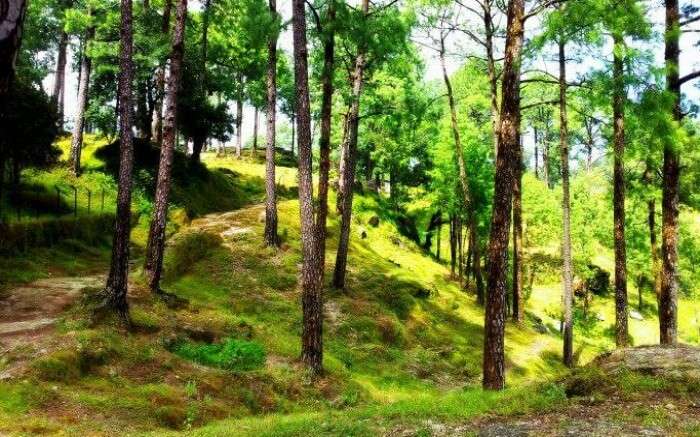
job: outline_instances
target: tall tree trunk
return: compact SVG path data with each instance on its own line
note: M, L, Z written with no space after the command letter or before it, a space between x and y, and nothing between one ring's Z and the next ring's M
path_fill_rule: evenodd
M332 106L334 89L333 85L335 70L335 25L336 11L335 0L329 0L327 8L325 24L326 28L323 37L324 60L321 74L322 92L321 111L320 116L321 120L319 144L319 170L318 193L318 209L316 219L318 234L319 253L322 273L324 273L327 230L328 201L330 159L330 147L332 123Z
M539 145L538 140L539 142L538 134L538 130L535 126L533 129L534 145L534 171L536 179L539 179Z
M485 293L483 277L481 267L481 257L480 244L478 240L474 240L472 249L473 255L473 260L472 264L473 274L475 279L477 299L477 304L483 306L485 303Z
M616 345L621 348L628 345L627 291L626 251L625 232L625 195L624 162L625 137L624 126L625 95L623 55L624 45L622 35L614 33L614 58L613 73L614 89L613 93L614 147L614 188L613 197L615 261Z
M268 59L266 85L267 89L266 118L266 177L265 181L266 191L264 241L267 246L276 246L280 243L277 231L278 223L277 208L275 151L276 141L276 119L277 85L276 76L278 28L269 36L268 45ZM276 0L269 0L269 8L271 16L277 19Z
M0 98L4 96L10 88L11 83L14 78L16 58L21 44L21 37L27 4L26 0L8 0L3 2L2 15L2 19L0 22Z
M522 322L524 315L523 282L523 237L522 214L522 176L523 172L522 145L522 137L518 131L518 147L516 153L513 194L513 211L512 215L513 223L513 251L512 306L512 318L513 322L518 323Z
M81 154L83 143L83 132L85 124L85 112L87 108L89 92L89 84L91 72L91 59L87 52L88 43L94 36L95 29L91 26L87 31L84 39L80 70L80 78L78 96L76 117L73 132L70 154L70 160L73 174L79 177L81 170Z
M236 102L236 110L237 110L235 122L236 124L236 158L242 158L242 134L243 112L243 100L242 95L238 95ZM242 81L241 84L242 87Z
M291 155L293 159L295 157L295 153L296 131L296 116L292 113L291 120L291 130L292 128L291 137Z
M133 43L133 31L132 0L121 0L120 50L119 61L120 69L118 89L119 109L120 159L118 182L117 207L110 270L106 284L107 306L114 310L123 320L128 320L128 310L127 293L131 208L131 193L133 158L132 101L133 61L132 57Z
M446 53L445 42L445 38L443 35L440 40L440 49L439 54L443 77L447 92L448 102L450 113L451 127L457 161L460 186L463 196L462 201L467 213L467 217L470 233L470 237L477 241L478 237L476 234L477 228L475 225L475 214L466 168L461 140L458 127L456 106L453 91L447 70L445 57ZM460 265L460 280L462 269Z
M569 172L569 157L567 105L566 61L565 52L565 41L559 40L559 78L560 146L562 189L562 271L564 312L563 347L563 362L568 367L573 367L574 363L573 356L573 314L572 257L570 219L570 195Z
M667 140L664 147L662 203L662 259L661 290L659 302L660 344L673 345L677 343L677 315L678 269L677 263L678 253L678 225L679 203L680 159L679 152L676 145ZM680 122L682 117L680 102L681 83L679 79L679 38L680 34L679 23L679 11L678 0L665 0L666 18L665 44L666 80L667 89L674 99L672 116L675 121Z
M254 110L254 119L253 134L253 138L251 152L251 157L253 157L254 158L257 152L257 145L258 129L259 115L259 111L257 107L255 107Z
M302 272L301 276L303 325L301 359L305 366L315 375L321 374L323 370L322 363L323 354L322 337L323 313L322 278L322 268L317 240L318 236L314 216L312 169L310 100L308 81L308 52L306 32L305 0L293 0L292 6L293 16L294 65L296 92L296 109L298 128L297 139L299 158L299 193L302 253Z
M443 222L442 220L442 216L441 215L437 228L437 232L436 251L436 257L438 262L440 262L441 258L441 234Z
M358 51L352 76L352 83L351 104L348 123L348 135L341 148L343 167L340 174L341 183L339 185L338 195L341 199L341 215L340 234L333 279L333 287L340 289L344 288L345 284L348 249L349 249L350 224L352 209L352 202L353 198L358 136L360 99L364 82L364 72L366 60L366 43L362 43ZM369 0L362 0L361 4L363 15L367 18L369 11Z
M649 196L647 203L647 222L649 230L650 253L651 261L651 269L654 293L658 304L661 290L661 274L658 243L657 239L656 222L656 200L654 196L653 183L653 170L651 161L648 159L643 177L643 181Z
M60 37L58 47L57 61L55 75L54 85L51 96L52 101L56 106L58 114L58 124L61 130L62 130L64 122L63 118L64 114L64 108L62 104L63 101L62 96L65 91L65 71L67 54L68 34L64 31L62 31Z
M172 48L170 60L170 69L166 84L165 109L163 128L163 143L161 148L156 189L154 200L154 208L149 233L144 268L150 290L155 293L160 292L160 281L161 277L165 244L165 234L171 182L171 170L175 144L176 130L177 99L184 53L184 40L187 11L187 0L179 0L176 10L176 21L172 41Z
M451 276L454 280L455 275L456 265L457 246L456 233L456 218L454 214L450 214L450 258Z
M488 252L488 279L486 300L484 349L483 360L483 386L487 389L503 389L505 384L505 361L504 340L507 258L514 176L517 152L519 146L518 135L520 123L520 99L519 88L520 64L524 31L524 0L510 0L508 4L506 39L502 86L502 100L500 116L501 126L499 134L499 151L496 164L493 211L491 222L491 231Z
M489 0L482 3L484 15L484 39L486 54L487 67L490 90L490 104L492 116L492 127L494 146L494 156L497 157L498 153L498 147L500 124L500 117L498 103L498 75L496 71L496 61L494 56L493 43L493 38L495 33L491 8L492 5L491 0Z
M542 176L547 188L550 188L550 166L549 153L550 149L549 144L549 130L544 128L544 131L540 133L541 146L542 152Z
M163 101L165 94L165 62L157 69L155 81L156 91L155 108L153 112L152 132L155 137L155 144L160 147L162 145L163 135ZM170 30L170 18L172 6L172 0L165 0L162 17L161 32L166 36Z

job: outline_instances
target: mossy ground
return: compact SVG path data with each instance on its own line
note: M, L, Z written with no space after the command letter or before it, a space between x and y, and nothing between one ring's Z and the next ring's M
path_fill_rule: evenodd
M261 207L244 208L234 214L219 214L196 207L170 231L179 233L167 250L164 289L190 301L186 308L172 309L146 292L136 266L130 298L133 329L129 332L109 322L95 324L91 318L91 292L65 316L52 336L53 346L46 354L29 346L13 353L32 358L25 377L0 383L0 433L17 433L159 434L172 430L201 435L222 435L236 429L236 435L367 435L407 427L420 434L425 419L457 424L488 413L509 415L556 410L567 405L564 383L540 383L560 378L568 372L559 362L560 337L554 332L539 334L528 323L507 325L508 389L500 393L483 392L480 387L483 309L450 277L447 265L426 254L398 231L396 224L382 213L382 200L371 195L356 196L347 290L327 289L324 334L325 376L312 382L298 363L301 327L300 294L297 284L300 256L298 203L292 199L279 201L279 229L283 244L279 250L262 247ZM0 261L0 272L19 271L10 282L19 282L52 272L74 275L106 268L108 246L91 253L59 246ZM251 369L233 371L195 363L173 352L172 344L183 340L194 344L219 343L229 338L261 345L267 362ZM235 193L237 206L260 202L264 166L254 160L219 159L207 154L204 162L219 175L237 175L230 181L238 190L200 191L200 198ZM578 328L576 339L581 363L613 344L604 329L612 322L612 299L596 299L592 311L604 314L606 319L587 331ZM561 293L555 284L536 283L527 308L550 324ZM325 271L332 270L338 233L337 216L330 214ZM632 322L631 330L637 343L647 340L655 321L650 315L645 322ZM294 193L295 170L280 167L278 181L283 193ZM85 156L87 170L80 183L105 175L87 148ZM133 245L142 247L147 229L143 220L134 229ZM44 181L64 176L61 168L31 176ZM184 237L191 232L208 232L212 238ZM148 195L137 194L136 201L148 205ZM683 301L681 316L693 314ZM371 226L370 217L380 216L379 226ZM682 322L682 338L692 335Z

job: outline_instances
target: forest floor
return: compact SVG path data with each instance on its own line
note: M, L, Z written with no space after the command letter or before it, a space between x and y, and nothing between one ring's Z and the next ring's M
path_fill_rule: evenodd
M215 182L226 193L246 193L234 202L245 207L208 210L204 188L198 188L197 208L183 204L172 210L203 211L171 228L166 255L164 289L190 302L185 308L172 309L146 291L138 264L148 224L141 220L131 233L135 258L130 287L130 304L135 328L131 333L111 324L96 324L91 320L90 299L103 284L109 256L108 245L88 247L76 240L0 260L0 276L8 280L0 293L0 374L0 434L187 435L215 436L232 434L258 436L334 435L353 436L380 435L660 435L697 435L699 425L686 417L696 417L697 383L681 385L639 375L610 378L594 372L588 379L609 382L610 391L595 385L569 393L569 373L559 362L560 337L555 326L559 289L537 278L529 302L526 322L507 326L506 343L508 388L499 394L480 390L483 311L470 289L466 293L450 275L449 268L400 233L393 212L377 195L356 196L347 290L327 290L324 346L326 374L320 381L311 381L298 363L301 319L297 281L300 258L298 202L293 199L295 178L292 169L281 169L281 189L292 199L279 201L279 230L283 243L278 251L261 245L263 227L260 182L265 166L255 162L204 157L214 176L201 176L200 187L210 187ZM611 299L596 298L591 310L601 316L589 326L577 325L577 357L582 365L610 347ZM217 362L203 363L211 348L226 344L243 347L245 351L264 351L262 357L253 354L245 369L225 369ZM338 230L336 216L331 213L326 268L331 271ZM652 332L655 323L647 313L644 321L633 321L635 332ZM96 160L82 179L104 177ZM37 182L59 177L53 174L36 174ZM183 353L182 344L199 353L196 357Z

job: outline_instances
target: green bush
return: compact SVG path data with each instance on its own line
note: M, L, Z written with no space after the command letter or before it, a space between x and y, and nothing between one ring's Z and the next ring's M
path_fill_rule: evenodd
M177 237L166 253L166 270L170 275L179 276L188 272L192 265L205 258L215 249L221 246L223 240L218 235L203 231L191 231L183 234Z
M173 348L173 352L183 358L208 366L221 368L234 371L249 371L254 370L263 366L266 359L266 354L264 348L258 342L247 341L228 338L221 343L215 343L211 344L201 343L181 342L176 344Z

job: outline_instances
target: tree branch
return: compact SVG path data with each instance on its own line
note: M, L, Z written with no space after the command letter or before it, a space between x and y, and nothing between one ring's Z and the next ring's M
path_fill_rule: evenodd
M680 78L678 82L680 86L681 85L687 82L697 78L700 77L700 70L693 72L684 76Z
M542 101L526 105L521 105L520 110L523 111L530 108L542 105L559 104L561 100L557 99L553 99L553 100Z

